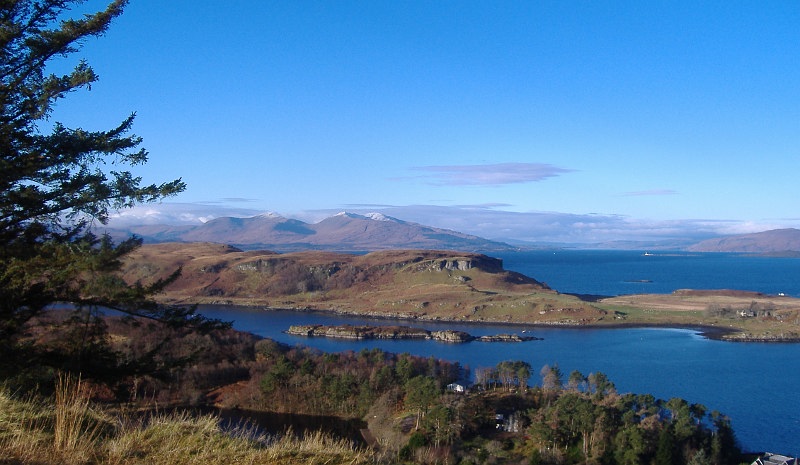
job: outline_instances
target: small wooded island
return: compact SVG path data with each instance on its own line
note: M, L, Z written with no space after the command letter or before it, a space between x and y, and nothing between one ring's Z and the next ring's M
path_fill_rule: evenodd
M464 343L473 341L484 342L522 342L542 339L531 336L521 336L514 334L487 335L476 337L463 331L449 330L430 331L420 328L414 328L406 326L326 325L293 325L285 332L292 335L315 337L323 337L353 339L408 339L431 340L450 343Z

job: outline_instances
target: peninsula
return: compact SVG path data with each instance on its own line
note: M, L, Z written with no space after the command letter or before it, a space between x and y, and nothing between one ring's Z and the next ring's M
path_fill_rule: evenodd
M689 327L703 328L709 336L738 341L800 341L800 299L729 290L681 290L669 295L657 294L635 295L586 300L554 290L533 278L504 269L501 260L477 253L422 250L388 250L360 255L317 251L278 253L267 251L243 251L230 246L210 243L164 243L143 246L129 255L123 267L123 278L130 283L139 282L143 284L168 276L178 268L183 273L159 298L164 302L176 304L213 304L251 306L262 308L328 312L388 319L517 324L548 326L588 326L605 327L638 326Z

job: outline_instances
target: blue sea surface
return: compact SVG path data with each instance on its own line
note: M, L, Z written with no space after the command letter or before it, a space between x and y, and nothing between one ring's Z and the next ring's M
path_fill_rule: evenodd
M608 296L644 293L670 293L678 289L731 289L752 291L776 295L783 292L786 296L800 297L800 258L785 258L729 253L654 252L640 251L574 250L568 249L499 253L489 254L503 260L505 269L519 272L545 283L558 292Z
M558 364L565 376L574 370L584 373L603 372L614 382L619 392L648 393L666 400L678 396L729 416L742 446L751 451L768 450L794 454L800 437L800 398L797 394L800 376L797 366L800 359L800 344L758 343L733 343L706 339L694 330L644 328L606 329L528 328L517 326L437 323L413 321L394 321L344 317L320 313L265 310L222 306L203 306L199 310L207 316L234 321L234 327L288 344L313 347L326 352L356 351L375 348L396 353L406 353L456 362L471 368L492 367L505 360L522 360L531 364L536 374L543 365ZM284 333L293 324L400 324L433 330L446 328L462 330L477 336L502 333L533 334L543 340L516 343L479 343L450 344L432 341L408 340L350 340L294 336ZM531 384L540 383L539 375L533 374Z
M273 311L221 306L204 306L199 310L207 316L234 321L234 327L292 345L305 345L329 352L378 348L386 351L436 357L473 368L492 367L503 360L522 360L531 364L536 372L546 364L558 364L565 376L575 369L586 375L599 371L609 376L620 392L649 393L661 399L680 397L728 415L744 450L797 454L800 450L800 394L800 343L733 343L707 339L696 330L651 328L605 329L578 329L380 320L344 317L312 312ZM800 295L800 259L745 256L730 254L667 254L645 255L641 252L583 251L529 252L495 255L504 260L505 267L543 281L561 292L608 295L649 292L668 293L681 288L706 289L741 289L773 294ZM433 330L446 328L463 330L476 336L503 333L531 334L544 340L517 343L483 343L449 344L432 341L346 340L292 336L284 333L291 324L400 324ZM537 385L541 380L535 373L530 382Z

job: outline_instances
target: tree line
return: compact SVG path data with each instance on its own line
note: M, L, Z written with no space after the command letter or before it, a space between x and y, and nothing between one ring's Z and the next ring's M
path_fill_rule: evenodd
M228 404L241 407L318 415L334 415L352 418L369 418L377 410L390 412L384 420L400 435L381 445L407 463L490 463L494 460L548 464L713 464L718 465L739 463L741 453L729 419L720 413L679 398L663 400L648 394L618 393L613 382L601 372L586 375L574 370L566 378L556 363L539 369L540 382L529 385L534 370L526 361L504 361L494 367L471 370L458 364L406 354L390 354L377 349L331 354L307 348L286 346L270 340L256 342L255 357L247 385L227 399ZM455 382L466 386L474 376L474 382L464 394L452 388Z

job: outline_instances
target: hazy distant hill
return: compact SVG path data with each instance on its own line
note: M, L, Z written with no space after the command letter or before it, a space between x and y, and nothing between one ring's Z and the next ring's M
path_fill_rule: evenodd
M313 224L272 214L268 214L247 218L224 217L215 219L198 226L137 226L109 231L116 237L136 234L149 243L173 242L210 242L228 244L247 249L269 249L280 251L313 250L368 251L392 249L444 249L470 251L492 251L517 249L511 245L449 230L431 227L405 221L375 213L364 215L343 212Z
M732 252L765 253L800 252L800 230L792 228L771 230L757 233L722 237L703 241L687 248L688 251L705 252Z

